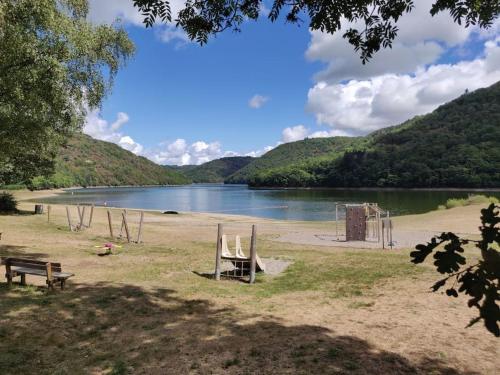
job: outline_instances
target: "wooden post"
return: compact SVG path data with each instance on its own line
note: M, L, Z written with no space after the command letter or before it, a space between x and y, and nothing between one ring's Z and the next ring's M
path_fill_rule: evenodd
M50 219L51 207L52 206L48 205L47 210L47 220L50 224Z
M93 218L94 208L94 204L92 204L90 211L90 215L89 219L88 228L92 227L91 226L91 225Z
M389 221L389 233L390 237L389 239L389 243L388 243L392 251L393 246L392 233L392 228L393 228L392 224L392 220L391 219L387 220Z
M220 281L221 269L222 245L223 225L224 224L218 224L217 242L216 253L215 277L215 280Z
M124 221L122 220L120 231L119 237L122 237L123 233L124 225ZM127 210L125 210L127 209L123 210L123 213L126 217L127 213Z
M11 260L7 259L5 264L6 268L6 272L7 286L10 288L12 285L12 279L11 268L10 261Z
M87 207L83 206L80 217L80 222L79 227L81 231L84 226L84 220L86 208Z
M107 210L108 221L110 234L111 238L114 239L113 229L112 224L112 219L110 210Z
M46 267L47 279L46 283L47 283L49 289L51 290L53 285L52 284L52 272L51 263L46 263Z
M339 240L338 233L338 207L337 203L335 208L336 218L336 236L337 240Z
M82 222L82 214L81 209L79 204L78 203L77 208L80 222L81 220Z
M68 223L70 230L71 231L73 231L73 228L71 223L71 219L70 212L68 206L66 206L66 210Z
M250 282L252 285L255 281L256 265L256 258L257 254L256 250L257 244L256 245L257 238L257 234L256 225L253 225L252 228L251 244L250 251Z
M122 223L123 227L124 227L128 243L129 241L130 243L130 237L128 225L127 220L127 216L125 212L123 212L122 215L123 220Z
M385 222L386 221L382 220L382 248L385 249L384 237L385 235Z
M140 216L139 228L138 230L137 243L141 243L142 241L142 229L144 217L144 213L145 212L141 211Z

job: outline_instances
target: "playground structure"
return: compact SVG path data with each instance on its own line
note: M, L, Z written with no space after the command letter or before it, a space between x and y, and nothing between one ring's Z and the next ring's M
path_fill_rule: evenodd
M144 219L144 211L139 211L139 221L136 239L133 239L128 220L128 212L126 209L121 212L121 221L120 232L118 236L115 236L113 226L112 213L108 208L107 215L110 235L111 239L121 239L125 238L129 243L142 243ZM74 223L71 212L73 206L67 206L65 207L68 226L71 232L82 231L91 227L94 214L94 204L90 205L80 204L76 205L77 217L77 221ZM51 218L51 207L49 204L46 211L47 213L47 221L50 222ZM86 220L87 207L89 210L89 218Z
M337 241L362 241L382 243L382 248L385 248L386 244L392 249L394 245L392 238L392 231L393 227L389 212L380 208L377 203L365 203L361 204L336 204L336 235Z
M241 279L249 275L249 283L253 284L255 281L255 276L256 272L265 272L265 264L259 257L256 252L257 246L257 232L255 224L252 227L252 231L250 249L250 257L247 257L243 252L241 245L241 240L239 235L235 235L235 251L233 255L230 250L228 245L227 236L224 232L223 228L223 224L218 224L218 228L216 254L215 279L219 281L222 276ZM222 262L230 263L232 270L221 272L222 266Z
M128 212L125 208L121 214L122 219L120 229L120 234L115 238L121 239L125 237L128 243L134 242L135 243L142 243L142 235L144 219L144 212L140 211L139 223L137 235L136 240L132 240L132 236L128 222ZM110 236L113 239L115 239L113 228L112 217L111 212L108 208L107 213Z
M78 218L76 223L74 225L71 216L70 208L66 205L66 212L68 223L69 228L71 232L77 231L81 231L87 228L91 227L93 217L94 209L93 203L90 207L90 213L89 218L87 223L85 223L86 209L87 206L83 205L82 208L79 203L76 207L77 211ZM48 222L50 222L50 218L51 206L48 206L47 213Z

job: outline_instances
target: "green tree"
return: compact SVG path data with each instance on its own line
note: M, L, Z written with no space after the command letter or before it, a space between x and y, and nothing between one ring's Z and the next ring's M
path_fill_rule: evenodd
M308 27L313 30L319 30L332 34L340 30L344 22L349 24L343 35L361 56L363 63L367 61L381 48L391 47L393 41L397 35L398 29L395 23L414 8L414 1L410 0L274 0L268 18L274 22L281 16L289 23L301 23L305 17L309 23ZM202 44L207 42L209 36L231 29L238 32L242 23L247 19L258 20L263 0L186 0L175 21L177 26L182 28L190 38ZM500 0L435 0L430 10L431 16L447 10L456 22L468 26L477 24L484 28L489 27L500 12ZM134 4L144 16L144 23L150 27L158 20L165 22L173 22L169 0L133 0Z
M480 228L481 240L462 239L453 233L443 233L439 236L434 237L429 243L417 245L416 249L410 255L414 264L422 263L430 254L434 253L434 264L438 272L448 275L431 286L433 291L437 291L448 284L447 295L451 297L458 297L459 292L469 296L468 306L478 308L479 316L471 320L469 327L483 319L486 329L496 336L500 338L500 309L499 305L500 297L500 221L499 206L492 203L488 208L481 210L481 220L482 224ZM463 256L464 246L470 243L474 244L479 253L479 261L471 265L467 263L467 259Z
M61 144L74 131L81 128L88 108L98 107L111 86L119 68L134 51L134 46L123 29L116 25L93 25L86 20L88 9L87 0L0 0L0 185L15 182L26 182L36 175L49 175L54 169L54 158Z

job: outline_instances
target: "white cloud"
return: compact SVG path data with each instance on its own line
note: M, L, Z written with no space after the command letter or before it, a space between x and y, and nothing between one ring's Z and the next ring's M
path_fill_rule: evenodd
M392 49L381 49L367 64L363 65L358 54L353 48L342 36L349 25L345 23L343 29L333 35L316 31L311 31L311 41L305 55L311 61L321 61L327 64L326 68L318 73L315 78L318 81L324 81L330 83L337 83L338 81L355 79L360 80L383 74L402 74L412 72L419 68L435 62L448 48L464 43L472 33L478 31L475 27L466 28L453 22L449 14L445 12L432 17L429 13L432 4L436 0L420 0L415 3L415 8L410 14L404 15L397 24L399 29L397 38L393 44ZM359 24L353 26L360 28Z
M188 144L185 139L179 138L172 142L160 144L160 148L156 150L150 150L145 153L146 156L158 164L179 165L186 165L193 164L197 165L219 158L226 156L233 156L238 155L234 152L230 151L223 152L220 142L212 142L208 143L204 141L197 141L191 144Z
M143 17L137 9L133 5L133 1L129 0L89 0L89 14L88 18L95 23L105 23L109 24L114 22L116 19L120 19L122 22L137 25L142 25Z
M244 154L244 156L259 157L270 151L279 145L283 143L281 142L276 142L278 143L274 146L267 146L261 149L253 151L248 152Z
M249 107L255 109L261 108L270 98L268 97L257 94L253 96L248 102Z
M308 135L309 131L304 125L297 125L297 126L285 128L282 132L282 141L285 143L298 141L303 139Z
M438 106L459 96L467 89L472 90L490 85L500 80L500 37L495 40L486 42L484 56L471 61L465 61L454 64L446 64L432 65L426 68L419 68L412 74L384 74L365 80L352 80L347 83L340 83L336 84L323 81L318 83L308 91L308 110L315 114L318 123L328 125L334 129L343 131L353 134L364 134L370 131L399 123L415 115L430 112Z
M123 112L119 112L115 121L110 124L102 118L98 109L95 109L88 112L83 130L83 132L97 139L115 143L123 148L132 152L138 155L142 153L144 149L142 145L134 141L130 136L126 135L119 131L122 126L130 120L127 114Z
M89 0L89 12L88 19L92 22L99 24L111 24L118 20L125 24L129 24L143 27L143 16L137 8L133 6L133 0ZM175 27L175 22L164 24L158 22L154 27L160 40L167 43L173 41L180 42L175 46L179 47L186 44L190 41L184 31ZM170 3L172 14L172 19L175 20L179 11L182 9L185 3L183 0L171 0Z
M282 141L277 144L299 141L308 138L322 138L338 136L344 136L349 135L345 131L333 129L328 130L324 130L311 132L311 130L303 125L297 125L297 126L285 128L282 132Z

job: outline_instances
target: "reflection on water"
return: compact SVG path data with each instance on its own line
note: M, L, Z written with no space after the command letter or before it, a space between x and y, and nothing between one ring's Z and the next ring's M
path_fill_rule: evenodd
M374 202L394 215L421 213L436 209L438 205L443 204L450 198L465 198L471 193L466 191L433 191L399 190L395 191L379 190L362 191L358 190L309 190L305 189L277 190L253 190L244 185L195 184L186 186L157 187L109 188L81 189L45 199L46 203L92 203L116 207L202 212L212 212L255 216L269 218L295 220L335 220L335 203L353 203ZM500 197L500 192L489 192L484 194Z

